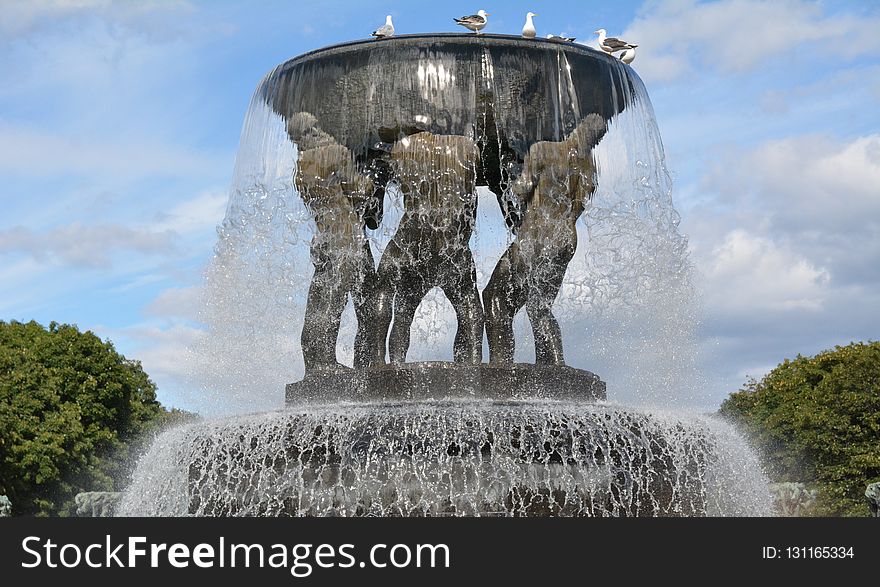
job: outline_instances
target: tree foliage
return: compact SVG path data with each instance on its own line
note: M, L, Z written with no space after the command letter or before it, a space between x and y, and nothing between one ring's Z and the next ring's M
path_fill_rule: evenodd
M784 361L759 382L752 380L741 390L732 394L721 406L720 413L740 425L763 452L770 474L779 481L807 481L815 484L820 491L815 513L821 515L868 515L863 491L869 482L880 480L880 342L850 344L820 353L814 357L802 357Z
M0 322L0 494L7 494L12 501L15 514L62 515L69 514L74 494L87 490L114 490L134 452L140 448L138 440L157 427L180 416L180 412L168 412L156 400L156 389L138 362L129 360L117 353L111 343L103 341L90 332L81 332L74 326L53 323L47 328L35 323Z

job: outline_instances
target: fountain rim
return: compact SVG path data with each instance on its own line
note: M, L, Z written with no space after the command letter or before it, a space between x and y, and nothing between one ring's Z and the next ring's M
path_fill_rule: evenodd
M392 44L407 46L411 45L429 47L423 43L427 40L459 41L464 45L484 45L529 47L542 50L553 49L569 52L592 58L601 58L609 62L624 64L618 59L601 51L579 43L557 41L538 37L531 39L516 35L488 33L480 34L452 32L443 32L439 33L417 33L400 35L379 39L361 39L334 44L312 50L287 60L275 69L285 69L323 57L348 54L359 50L365 46L383 47Z

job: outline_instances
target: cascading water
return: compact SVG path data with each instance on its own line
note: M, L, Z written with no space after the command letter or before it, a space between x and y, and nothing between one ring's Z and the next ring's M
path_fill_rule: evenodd
M192 371L193 404L212 416L279 408L284 384L304 375L300 338L308 289L315 273L310 247L327 236L302 174L308 153L350 152L355 173L374 182L386 171L399 178L386 185L379 226L365 230L377 266L410 216L423 225L412 234L443 230L443 218L406 208L416 192L440 202L444 187L466 194L465 181L477 183L476 216L465 237L476 271L476 287L483 292L500 257L516 239L507 225L520 211L503 208L524 169L537 167L536 142L551 149L575 138L589 114L605 122L583 172L572 168L556 185L595 184L591 199L576 225L577 243L552 309L561 323L567 364L600 372L614 402L641 406L637 409L577 401L471 399L292 405L285 410L207 420L164 433L141 460L119 511L124 515L757 515L770 512L766 481L746 444L725 425L710 418L649 408L692 405L700 386L695 340L696 312L685 238L680 234L660 137L645 87L631 68L589 49L568 44L495 36L442 35L401 37L379 43L356 43L308 54L275 68L259 85L246 116L228 209L207 279L203 320L209 331L187 359ZM436 286L421 300L412 322L408 361L451 359L456 311ZM342 316L337 348L339 362L353 364L357 321L351 301ZM518 362L534 356L536 343L522 311L513 326ZM404 156L412 140L444 149L441 159Z
M585 516L756 515L769 511L767 498L759 489L766 485L754 456L730 427L712 419L624 409L612 406L547 401L506 403L473 401L386 405L352 404L242 416L230 420L208 421L164 433L141 461L140 471L121 504L121 515L288 515L330 516L367 515L530 515Z

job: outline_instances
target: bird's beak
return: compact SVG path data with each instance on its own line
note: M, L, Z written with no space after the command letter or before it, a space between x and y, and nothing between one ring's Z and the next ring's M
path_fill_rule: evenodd
M597 31L594 31L594 34L599 34L599 30L595 30Z

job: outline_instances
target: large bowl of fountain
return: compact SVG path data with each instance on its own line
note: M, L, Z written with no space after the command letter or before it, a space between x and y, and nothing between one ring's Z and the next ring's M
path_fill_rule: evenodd
M276 67L257 88L252 106L281 133L265 132L249 117L242 140L258 144L238 157L237 186L221 236L248 233L250 238L219 246L215 281L237 272L251 279L261 266L272 267L264 275L301 295L286 295L271 319L281 324L286 311L298 307L300 379L286 386L284 409L203 421L164 433L141 460L119 511L129 515L359 516L655 516L754 515L768 512L764 479L751 454L736 434L711 418L616 406L606 402L606 385L596 374L566 364L563 330L553 308L566 296L566 274L578 248L579 228L602 181L595 151L626 109L644 109L647 97L635 72L614 58L574 43L493 35L406 35L340 45L305 54ZM442 292L452 309L451 360L407 361L416 312L429 292ZM474 258L478 203L496 205L507 237L503 251L484 272ZM517 343L513 320L523 308L530 324L534 361L514 361ZM355 317L350 366L338 362L341 322L349 301ZM274 238L282 260L256 252ZM402 202L394 220L388 221L388 199ZM388 238L378 249L371 238L384 227ZM284 247L307 248L305 259ZM493 197L480 200L480 186L486 186ZM310 274L291 279L292 267Z

